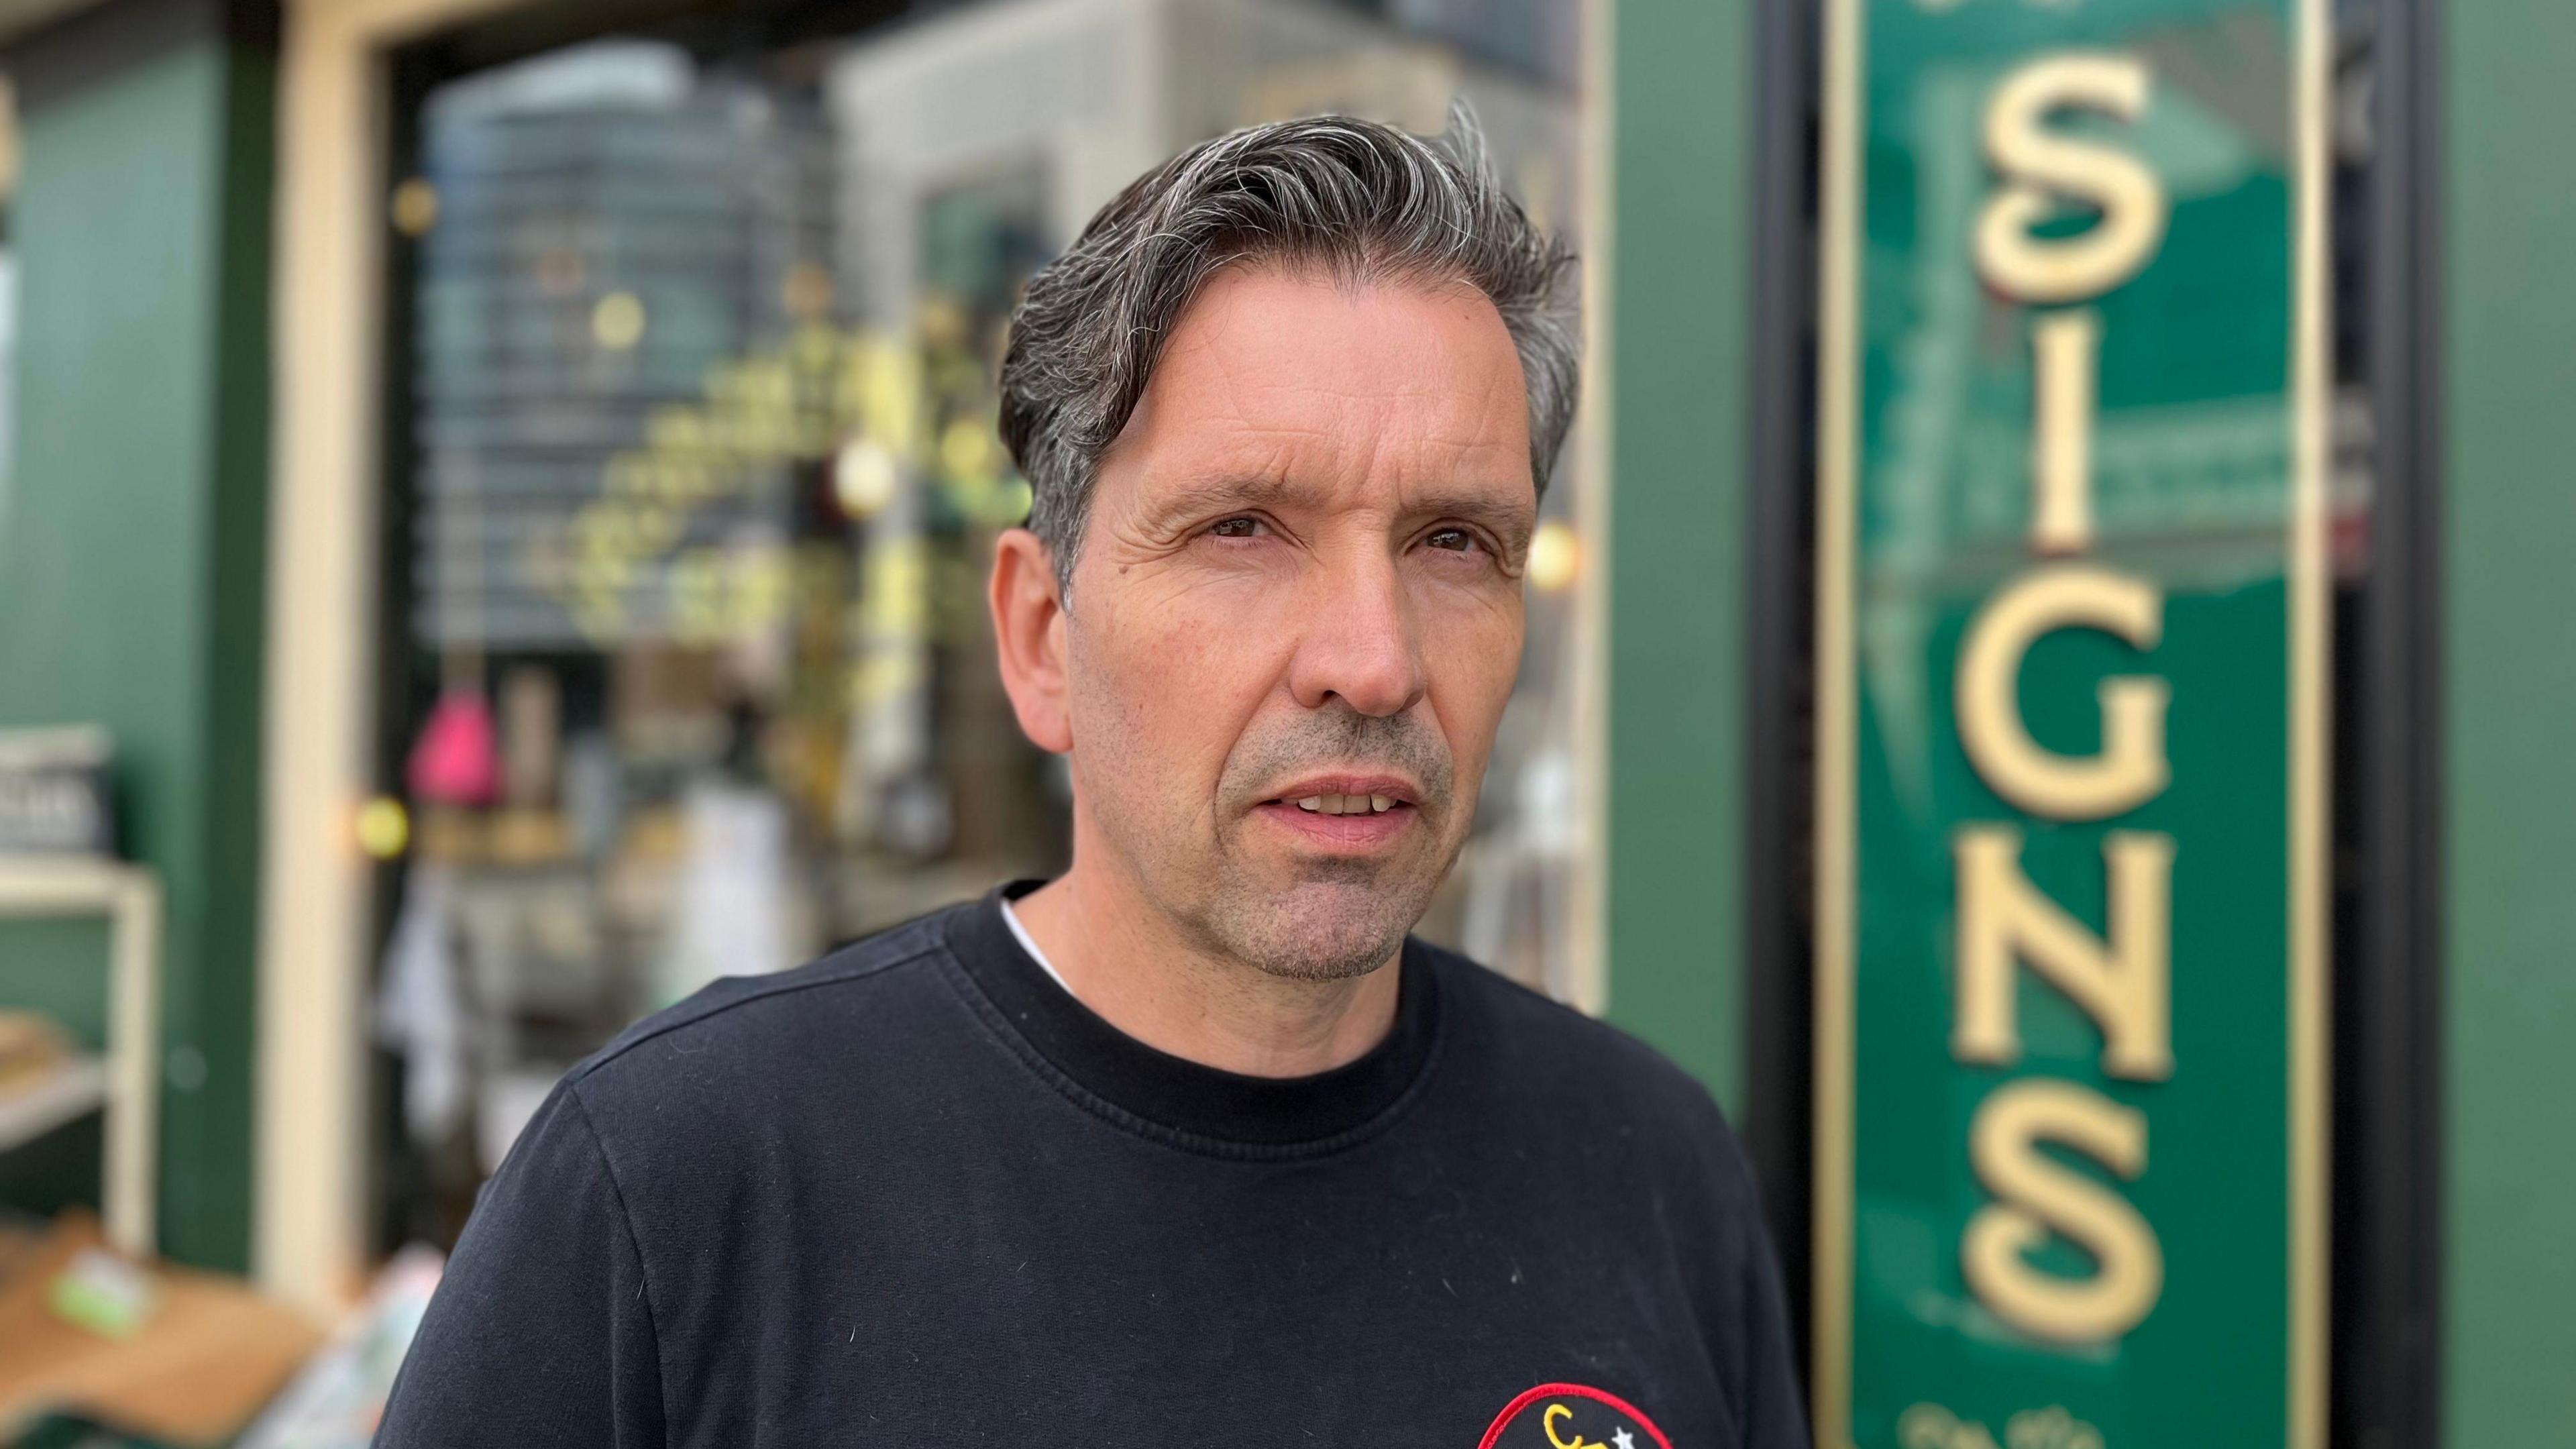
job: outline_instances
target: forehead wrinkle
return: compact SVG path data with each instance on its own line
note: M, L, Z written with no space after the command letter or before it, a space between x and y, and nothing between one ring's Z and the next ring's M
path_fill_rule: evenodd
M1229 454L1263 457L1261 465L1233 465L1246 475L1318 466L1336 476L1392 476L1402 483L1416 477L1525 473L1526 436L1499 435L1476 417L1475 401L1484 391L1417 381L1399 391L1376 387L1339 387L1320 382L1260 383L1265 392L1333 400L1331 416L1316 416L1313 407L1248 408L1233 394L1223 412L1189 435L1204 468L1233 464ZM1427 412L1404 413L1399 404L1416 397L1439 399L1443 405ZM1305 447L1321 444L1324 456L1307 456Z
M1229 335L1245 328L1262 329L1267 315L1228 292L1212 305L1193 304L1181 317L1166 353L1203 353L1214 366L1228 405L1238 417L1250 417L1240 395L1247 390L1317 395L1366 404L1456 393L1430 379L1430 349L1422 336L1407 331L1393 340L1411 361L1400 384L1391 388L1378 381L1349 385L1303 368L1278 376L1283 359L1269 346L1268 336L1241 350L1223 345ZM1361 302L1372 290L1395 290L1464 304L1501 320L1489 298L1464 278L1362 277L1339 283L1298 268L1240 264L1225 270L1248 276L1268 276L1333 292L1345 306ZM1521 383L1517 346L1512 349L1512 383Z

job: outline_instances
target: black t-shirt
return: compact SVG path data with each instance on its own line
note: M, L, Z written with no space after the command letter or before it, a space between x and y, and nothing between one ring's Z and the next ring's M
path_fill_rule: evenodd
M472 1216L401 1374L379 1446L1189 1445L1776 1449L1804 1444L1775 1266L1740 1149L1702 1088L1643 1045L1448 953L1408 941L1389 1038L1349 1066L1294 1081L1237 1076L1154 1051L1090 1012L1049 979L1010 934L994 893L778 975L725 980L635 1027L568 1075L522 1134Z

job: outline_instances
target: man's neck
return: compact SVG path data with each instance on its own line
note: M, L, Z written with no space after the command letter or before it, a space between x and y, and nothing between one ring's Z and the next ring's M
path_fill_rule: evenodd
M1126 884L1104 870L1085 870L1080 856L1065 875L1013 903L1019 920L1076 999L1126 1034L1168 1054L1231 1072L1277 1079L1310 1075L1346 1065L1376 1046L1392 1028L1398 996L1400 959L1363 976L1327 981L1281 978L1246 962L1210 953L1190 942Z

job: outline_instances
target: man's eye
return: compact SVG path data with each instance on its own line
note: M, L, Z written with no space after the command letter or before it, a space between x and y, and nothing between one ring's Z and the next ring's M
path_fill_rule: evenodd
M1213 536L1235 538L1248 538L1256 535L1259 527L1258 520L1249 517L1240 516L1224 519L1213 525L1209 531Z
M1468 552L1476 546L1477 540L1471 531L1461 528L1443 528L1434 531L1425 537L1425 544L1432 548L1456 552Z

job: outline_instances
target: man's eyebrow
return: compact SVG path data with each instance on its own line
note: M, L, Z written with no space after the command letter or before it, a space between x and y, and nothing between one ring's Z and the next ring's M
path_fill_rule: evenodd
M1327 504L1330 491L1286 476L1223 475L1169 487L1145 505L1142 520L1149 529L1165 528L1234 509L1273 507L1288 511L1321 507ZM1536 503L1499 499L1488 491L1435 486L1407 492L1403 508L1404 517L1423 520L1452 517L1485 526L1497 535L1508 552L1516 553L1526 546L1536 527Z
M1456 517L1488 527L1498 534L1506 545L1516 550L1527 542L1537 526L1535 501L1502 500L1484 491L1433 489L1415 493L1407 499L1407 514L1417 517Z
M1321 502L1321 490L1286 477L1227 474L1176 485L1161 491L1142 509L1148 526L1168 525L1232 508L1311 505Z

